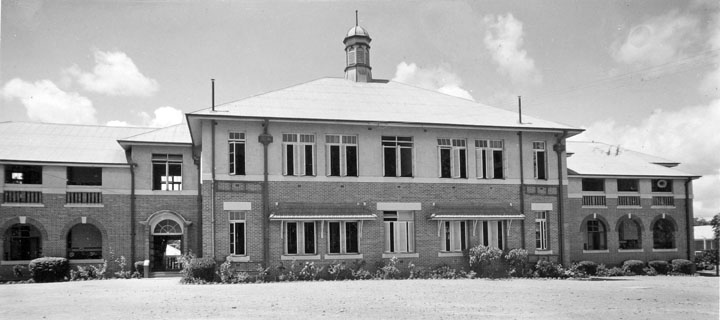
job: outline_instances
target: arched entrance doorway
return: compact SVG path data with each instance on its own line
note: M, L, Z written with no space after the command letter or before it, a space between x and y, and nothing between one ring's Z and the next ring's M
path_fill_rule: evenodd
M178 259L187 248L187 228L191 223L178 214L170 211L160 211L153 214L146 220L140 223L147 226L147 240L146 244L148 249L146 258L150 261L150 271L177 271L181 269Z

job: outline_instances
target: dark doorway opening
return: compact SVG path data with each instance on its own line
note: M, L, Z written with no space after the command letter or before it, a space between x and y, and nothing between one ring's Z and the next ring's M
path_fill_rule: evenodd
M180 257L182 250L182 235L154 235L150 244L151 264L150 266L152 271L179 271L181 268L178 258Z

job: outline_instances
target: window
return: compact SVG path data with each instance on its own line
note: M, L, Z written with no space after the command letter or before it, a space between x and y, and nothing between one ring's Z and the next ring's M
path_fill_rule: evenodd
M541 250L548 250L547 229L547 211L539 211L535 213L535 229L536 249Z
M384 211L385 237L385 252L392 253L401 253L414 252L414 213L405 211L395 212L397 211Z
M228 142L229 146L229 174L234 175L245 175L245 133L237 132L229 132Z
M463 139L449 139L443 138L437 139L439 152L438 151L439 163L439 174L441 178L467 178L467 154L466 141Z
M638 184L638 180L636 179L617 179L617 190L620 192L637 192L639 191Z
M228 212L229 217L230 231L230 255L246 255L245 226L245 221L246 217L244 212Z
M153 235L182 235L183 233L182 227L175 221L168 219L166 219L161 221L156 224L153 230Z
M384 175L386 177L413 177L413 137L382 136Z
M651 182L651 191L654 192L671 192L673 191L672 186L672 182L671 180L661 179L652 179Z
M351 135L326 135L326 164L327 166L326 171L328 176L358 176L358 155L357 136Z
M5 184L42 184L42 166L10 165L5 166Z
M441 251L452 252L460 252L466 249L468 241L467 232L467 225L465 221L445 221L442 225L444 230L441 245Z
M152 157L153 183L153 190L174 191L182 190L182 155L164 154L153 154Z
M638 223L631 219L627 218L623 218L619 225L618 231L619 235L619 249L641 249L641 229Z
M537 141L532 143L533 149L533 153L534 175L535 179L547 179L547 170L546 147L546 143L544 142Z
M67 255L68 259L102 259L102 236L98 228L90 224L78 224L71 228L67 236Z
M604 191L604 179L590 178L583 178L582 181L582 191L596 191L600 192Z
M4 260L31 260L42 256L42 249L41 236L39 230L32 225L24 224L13 224L6 232L4 239Z
M315 174L314 169L314 150L315 136L311 134L283 134L283 174L290 176L312 176Z
M503 140L475 140L476 153L477 177L484 179L504 179L504 173Z
M606 229L604 224L599 220L589 220L586 224L586 234L587 238L584 246L585 250L607 250L606 241Z
M67 167L67 185L99 186L102 185L102 168L88 167Z
M359 252L358 245L358 222L328 222L329 234L329 239L328 252L332 254L344 254L357 253Z
M316 253L315 240L315 222L288 222L286 226L286 254L296 254L300 255L304 254L308 255Z
M659 219L653 226L653 249L675 249L675 228L672 222L667 219Z
M482 245L485 246L494 247L502 249L504 248L505 240L505 221L482 221L482 235L481 233Z

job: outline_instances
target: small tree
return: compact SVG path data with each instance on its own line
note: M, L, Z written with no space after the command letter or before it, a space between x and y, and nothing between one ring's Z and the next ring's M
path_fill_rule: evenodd
M710 222L712 226L714 237L713 241L715 242L715 250L719 250L720 240L720 213L714 216ZM715 264L716 276L720 275L719 264L720 266L720 259L715 259Z

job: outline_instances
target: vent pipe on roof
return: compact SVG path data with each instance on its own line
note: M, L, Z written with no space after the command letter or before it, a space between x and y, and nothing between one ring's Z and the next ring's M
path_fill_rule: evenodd
M211 107L212 111L215 111L215 94L214 85L215 79L211 79Z
M522 111L521 96L518 96L518 108L519 124L522 124Z

